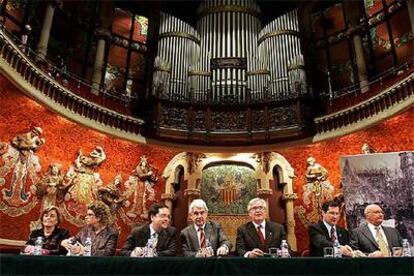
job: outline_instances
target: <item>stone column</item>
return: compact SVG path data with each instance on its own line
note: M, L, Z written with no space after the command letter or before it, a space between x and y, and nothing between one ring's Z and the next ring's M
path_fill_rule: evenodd
M174 194L168 193L164 193L161 195L161 199L164 203L169 209L170 210L170 214L172 214L173 208L173 202L175 199L175 198ZM172 221L171 222L172 224Z
M283 199L284 199L286 203L286 207L287 229L287 236L288 242L292 250L296 251L297 249L297 245L295 231L294 209L294 205L293 204L297 197L296 193L293 193L292 185L285 185Z
M115 7L112 1L103 1L99 15L99 27L96 31L96 37L97 41L96 48L95 59L92 78L91 82L92 84L92 94L98 95L101 86L104 62L105 56L105 52L106 44L110 42L111 38L111 34L110 29L112 22L114 18L114 13Z
M369 90L367 72L367 68L364 55L364 52L361 35L360 37L361 27L360 18L362 18L362 14L361 14L358 1L344 1L344 8L349 20L349 25L348 34L351 39L352 37L355 53L356 65L357 65L359 81L360 88L362 93Z
M111 35L109 32L101 30L100 30L98 31L97 32L97 44L93 71L92 82L92 93L96 95L98 95L102 80L103 71L104 59L105 57L106 39L110 39Z
M411 31L414 35L414 0L406 0L407 7L409 15L411 26Z
M43 23L40 35L39 40L36 51L39 56L39 58L44 59L46 56L48 48L48 44L50 35L51 28L52 26L55 9L57 7L61 4L61 1L57 0L53 1L50 1L47 5L43 21Z

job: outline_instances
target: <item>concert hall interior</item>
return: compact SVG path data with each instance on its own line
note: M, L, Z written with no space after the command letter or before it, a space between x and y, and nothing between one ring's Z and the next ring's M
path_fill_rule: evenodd
M334 199L340 202L341 216L337 225L347 228L358 226L367 204L381 203L387 220L399 227L401 219L409 222L400 229L412 245L414 241L414 134L414 0L325 0L296 1L236 0L156 1L132 0L126 1L0 0L0 253L20 253L32 231L42 225L39 215L50 206L56 206L61 215L60 227L74 235L86 224L88 204L101 200L109 207L112 225L119 233L117 255L133 227L146 223L151 204L162 202L171 210L171 224L179 233L190 223L189 204L199 197L207 203L209 219L219 223L235 246L238 226L250 221L246 204L254 197L265 199L269 220L283 224L290 249L297 256L307 256L309 252L308 227L321 219L323 202Z

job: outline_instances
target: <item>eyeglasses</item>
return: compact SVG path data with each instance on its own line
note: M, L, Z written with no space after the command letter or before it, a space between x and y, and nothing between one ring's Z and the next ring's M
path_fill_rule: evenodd
M164 218L168 218L168 220L171 216L168 214L156 214L157 217Z
M251 210L256 211L262 211L266 209L264 206L254 206L250 208L249 211L253 211Z
M87 213L86 216L92 217L90 216L95 216L95 214L93 213Z

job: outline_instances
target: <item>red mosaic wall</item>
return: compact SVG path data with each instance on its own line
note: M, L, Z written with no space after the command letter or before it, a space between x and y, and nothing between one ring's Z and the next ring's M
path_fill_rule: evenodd
M86 128L68 120L46 109L24 95L1 75L0 78L0 141L8 142L16 135L27 131L34 126L42 126L46 142L36 154L39 156L43 173L49 164L55 162L62 164L64 173L71 166L79 149L86 153L91 152L96 145L102 145L107 155L107 159L98 170L105 185L111 181L117 173L121 173L124 182L139 161L139 157L143 154L147 155L151 164L161 173L172 157L180 152L171 148L171 150L149 145L141 145L114 138ZM339 157L343 155L358 154L363 143L367 142L380 152L389 152L407 150L414 150L414 139L411 125L414 120L414 107L399 115L385 121L372 128L339 138L316 144L283 148L271 148L267 150L277 152L283 155L295 170L294 190L300 198L295 202L296 207L302 205L303 186L305 183L306 159L310 155L316 158L317 162L324 166L329 172L329 179L337 192L340 180ZM27 214L16 218L0 213L0 238L26 240L29 232L29 222L37 219L40 206L37 206ZM296 216L296 234L298 242L298 250L302 251L307 248L308 243L307 230ZM117 247L121 246L130 229L121 223L121 237ZM155 186L157 199L159 199L165 184L161 181ZM75 233L76 229L73 225L63 222L62 226Z

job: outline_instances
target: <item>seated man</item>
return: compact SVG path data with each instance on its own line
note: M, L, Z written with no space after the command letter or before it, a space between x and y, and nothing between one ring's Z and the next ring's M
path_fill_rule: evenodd
M363 253L368 254L368 257L391 257L392 247L401 247L401 240L399 232L395 228L387 227L381 225L384 219L384 213L380 206L372 204L365 207L364 213L367 223L360 226L352 231L350 244L353 249L362 251Z
M182 230L180 236L181 244L184 256L209 257L215 256L227 255L232 247L231 243L227 238L224 232L219 224L209 220L207 220L208 214L208 209L205 202L201 199L196 199L189 205L189 214L193 223ZM210 247L213 250L209 250Z
M352 250L349 245L349 235L347 230L336 225L339 219L340 214L340 210L339 203L332 201L328 201L322 205L322 211L323 219L317 223L310 226L308 229L310 241L310 256L315 257L322 256L324 255L323 250L324 247L333 247L334 240L338 240L341 247L341 251L342 255L347 256L352 256Z
M148 247L155 247L157 256L175 256L177 247L176 234L176 229L170 226L170 211L168 207L162 203L157 203L150 206L148 214L151 222L134 228L131 233L127 238L125 243L121 251L121 255L135 257L141 257L148 256L147 251ZM150 241L152 245L148 245Z
M281 242L282 240L286 240L286 234L283 225L266 220L266 201L260 198L253 198L248 204L247 208L252 221L242 225L237 229L236 250L238 255L250 258L254 258L265 255L269 248L280 248Z

